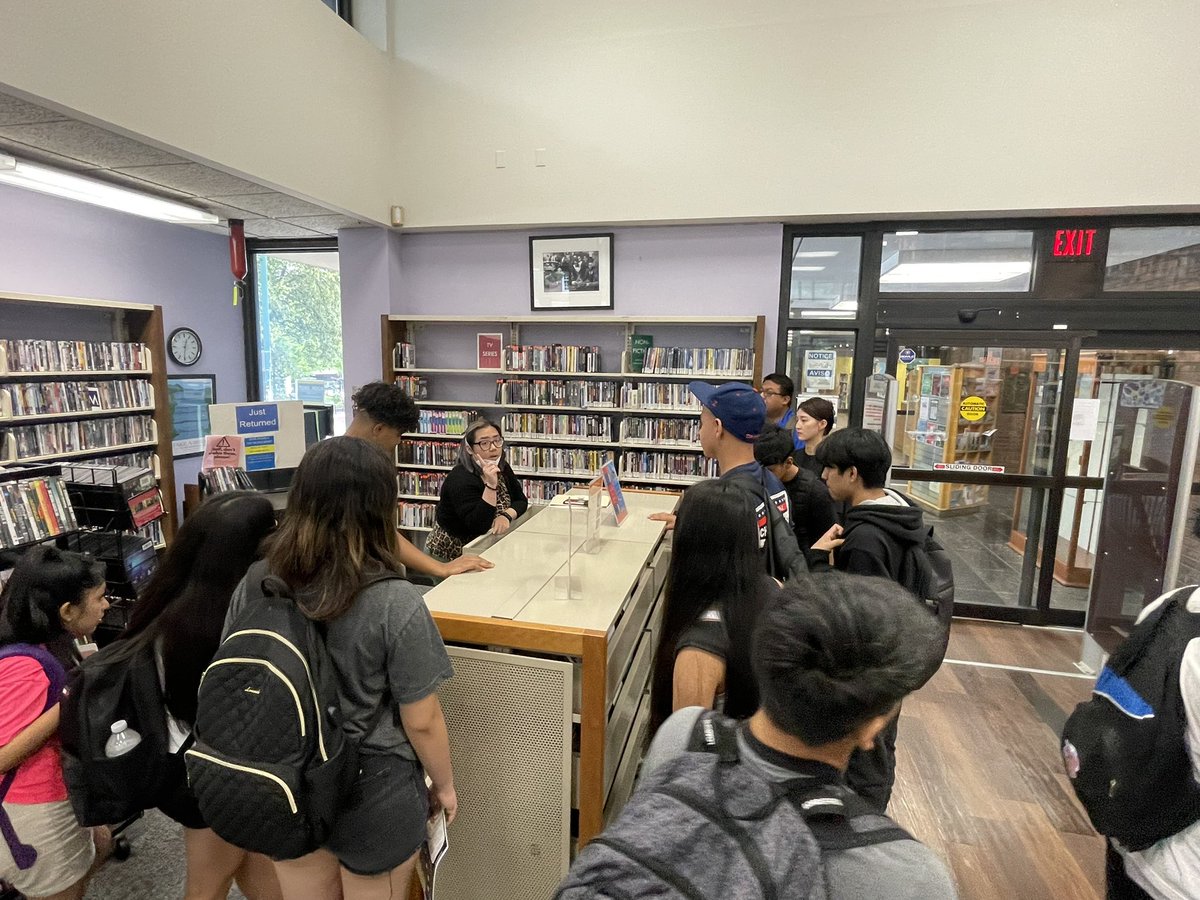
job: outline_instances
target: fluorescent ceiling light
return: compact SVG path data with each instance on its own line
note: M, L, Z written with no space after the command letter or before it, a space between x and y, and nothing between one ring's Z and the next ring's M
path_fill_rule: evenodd
M59 197L92 204L148 218L179 224L204 225L215 225L219 223L219 217L209 212L133 190L97 181L73 174L32 164L0 153L0 183L7 184Z
M1031 265L1030 261L982 261L978 262L932 262L922 263L914 262L900 263L879 278L882 284L951 284L997 283L1030 273Z
M843 310L835 308L831 309L803 310L799 313L801 318L819 318L823 319L834 318L855 318L856 314L856 300L855 307Z
M797 272L815 272L824 271L826 267L824 266L804 265L796 266L792 266L792 271Z
M799 251L794 254L794 258L827 258L837 256L840 252L836 250L815 250L811 251Z
M915 236L919 234L919 231L911 230L909 231L900 231L894 232L898 236Z
M1053 324L1052 327L1053 330L1067 330L1069 326L1065 322L1060 324Z

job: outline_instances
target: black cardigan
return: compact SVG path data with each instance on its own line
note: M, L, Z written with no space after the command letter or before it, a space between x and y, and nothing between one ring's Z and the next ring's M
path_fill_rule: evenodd
M461 464L455 466L448 475L441 490L436 512L436 520L445 532L466 543L489 531L499 510L495 507L483 501L484 484L480 475L469 471ZM512 508L520 515L528 509L528 503L518 479L507 462L502 462L500 473L507 487Z

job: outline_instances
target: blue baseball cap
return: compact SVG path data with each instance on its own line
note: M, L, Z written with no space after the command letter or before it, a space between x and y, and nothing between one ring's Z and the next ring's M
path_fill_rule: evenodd
M693 381L688 384L689 391L721 422L726 431L742 442L752 443L757 440L765 424L766 408L762 397L749 384L732 382L716 386L700 381Z

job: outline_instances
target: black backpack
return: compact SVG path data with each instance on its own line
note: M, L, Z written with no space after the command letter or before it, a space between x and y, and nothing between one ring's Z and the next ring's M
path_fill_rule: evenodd
M579 900L596 897L713 898L758 897L797 900L826 897L822 854L912 838L844 786L804 777L782 784L765 780L753 768L739 764L736 722L708 711L698 718L687 751L646 777L615 822L580 851L555 900Z
M282 580L268 574L265 563L259 562L246 574L246 601L200 683L194 746L184 753L191 787L207 825L220 837L238 847L279 859L292 859L313 851L325 842L341 804L357 772L357 746L343 731L335 671L324 642L323 627L304 616Z
M116 641L84 660L70 675L62 699L59 732L63 750L63 772L74 814L81 825L90 826L118 823L160 803L171 779L165 704L152 642L136 638ZM120 757L108 758L105 751L113 723L123 720L142 737L138 745Z
M1187 611L1188 598L1200 588L1194 585L1169 593L1133 630L1104 667L1089 700L1078 705L1065 724L1062 737L1062 752L1067 774L1095 829L1133 851L1142 850L1200 820L1200 785L1196 780L1186 741L1187 718L1180 687L1181 660L1189 643L1200 638L1200 614Z

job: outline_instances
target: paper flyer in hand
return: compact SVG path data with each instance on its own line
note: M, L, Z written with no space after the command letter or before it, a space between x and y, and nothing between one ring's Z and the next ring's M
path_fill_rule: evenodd
M448 849L448 830L446 816L444 810L440 810L427 820L427 840L422 844L418 866L418 873L424 900L434 900L437 870Z

